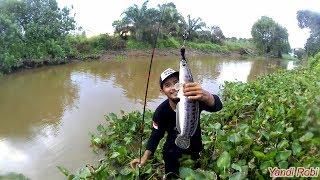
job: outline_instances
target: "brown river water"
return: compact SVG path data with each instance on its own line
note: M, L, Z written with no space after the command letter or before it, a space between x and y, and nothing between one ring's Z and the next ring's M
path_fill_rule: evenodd
M55 166L62 166L74 172L88 163L97 162L101 155L94 154L90 147L89 132L95 132L97 125L105 122L104 115L113 112L119 114L121 109L127 112L135 110L142 111L149 64L149 57L137 58L130 57L121 61L116 60L83 62L57 66L44 67L25 71L9 75L0 79L0 175L10 172L22 173L30 179L66 179ZM295 67L292 61L241 59L218 58L204 56L189 58L189 64L195 80L201 84L203 88L213 93L220 95L224 81L237 81L246 82L254 80L259 75L275 72L278 68L291 69ZM159 91L159 75L165 69L170 67L176 69L178 68L178 57L156 57L153 64L148 94L147 108L154 110L165 98Z

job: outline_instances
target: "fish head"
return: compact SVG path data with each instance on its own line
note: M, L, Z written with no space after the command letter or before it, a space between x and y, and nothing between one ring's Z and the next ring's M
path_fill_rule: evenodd
M187 66L187 62L186 59L181 59L180 62L182 66Z
M179 82L183 84L191 82L193 82L193 78L189 67L187 61L185 59L181 59L180 61L179 74Z

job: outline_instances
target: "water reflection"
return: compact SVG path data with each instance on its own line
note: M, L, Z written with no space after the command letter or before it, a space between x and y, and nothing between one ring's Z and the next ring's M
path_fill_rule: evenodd
M232 62L224 62L220 65L219 70L220 70L220 74L217 79L217 82L222 85L223 83L224 85L224 81L232 81L247 82L248 77L251 71L252 66L252 62L240 61L236 63Z
M296 65L295 61L288 61L287 66L286 70L287 68L287 70L291 70L297 67L297 63Z
M287 68L287 63L283 64L281 61L272 59L266 60L256 60L252 59L246 60L242 60L222 59L205 56L202 57L190 57L189 61L189 65L194 77L194 80L202 84L203 87L214 93L219 93L224 81L234 81L247 82L256 78L256 76L274 72L278 67ZM95 81L111 81L114 88L120 88L124 96L135 103L143 104L148 73L149 61L149 57L144 57L146 58L127 59L123 61L111 61L107 63L101 62L95 62L90 64L89 67L85 62L76 70L89 74L97 80ZM150 78L148 96L148 101L154 102L164 97L159 90L159 76L162 71L169 67L178 70L179 57L166 57L159 59L155 58ZM116 96L111 96L111 98L116 98Z
M15 137L17 136L22 137L29 137L33 130L34 126L38 127L44 124L51 124L59 121L65 109L73 108L72 107L77 99L77 85L72 83L70 80L71 69L67 69L63 71L59 71L59 67L55 68L43 68L11 75L0 80L0 97L1 101L0 106L1 122L0 137L6 136Z
M0 170L10 169L12 168L7 166L12 166L14 162L14 164L23 163L27 161L28 160L28 156L22 149L18 149L14 147L11 143L4 139L0 140ZM8 163L9 162L11 163Z

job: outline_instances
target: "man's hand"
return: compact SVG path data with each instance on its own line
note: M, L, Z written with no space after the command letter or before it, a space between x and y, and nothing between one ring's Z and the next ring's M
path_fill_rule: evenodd
M197 100L205 102L207 105L212 106L214 105L214 99L212 95L208 92L203 89L199 83L194 82L192 83L188 83L184 84L184 95L188 97L189 99L193 100Z
M141 159L141 160L140 162L140 158L137 158L131 161L130 163L131 167L135 169L137 165L143 166L149 158L151 155L152 154L150 150L146 150L144 153L144 154Z
M144 162L142 158L141 163L140 160L141 159L137 158L135 159L130 162L130 166L134 169L138 166L137 165L143 166L145 164L145 160Z

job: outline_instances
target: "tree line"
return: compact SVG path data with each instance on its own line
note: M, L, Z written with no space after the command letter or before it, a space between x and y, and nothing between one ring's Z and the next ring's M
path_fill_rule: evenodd
M188 15L185 19L178 11L174 3L168 3L159 5L153 8L148 8L148 1L145 1L140 7L135 4L129 7L121 14L121 18L111 23L115 30L114 35L103 34L92 38L88 38L84 35L74 35L78 27L68 8L59 8L56 0L0 0L0 72L7 73L19 68L36 64L51 64L65 62L69 59L76 58L82 59L85 54L95 53L97 54L110 49L115 50L124 49L132 47L143 48L149 48L155 39L155 33L160 23L161 25L159 36L159 47L178 47L185 40L191 48L198 48L204 50L209 48L218 49L218 52L226 52L235 48L229 48L225 49L230 42L235 42L242 46L243 42L254 45L259 54L266 54L276 57L280 57L291 50L288 40L288 33L286 28L281 26L271 18L263 16L255 22L251 29L252 38L239 40L234 38L226 38L219 26L206 24L201 18ZM296 54L302 57L305 54L313 55L319 51L320 45L320 19L320 15L318 13L306 10L297 11L297 17L299 28L309 28L311 33L308 39L304 49L295 49Z
M128 8L122 13L123 17L122 19L114 21L112 25L114 26L115 32L125 39L129 36L133 36L137 40L146 42L151 43L154 41L154 33L161 22L161 27L159 35L160 38L167 38L174 37L179 39L183 38L187 40L208 41L218 44L222 44L222 43L225 38L219 26L207 26L205 22L199 17L194 18L188 15L186 20L176 8L175 4L171 2L166 4L160 5L156 8L147 8L148 1L145 1L140 8L136 4Z
M0 69L4 72L9 72L14 68L21 66L28 61L42 59L64 59L70 49L67 43L66 38L75 27L75 22L74 18L70 16L70 12L68 8L59 9L56 0L24 0L20 1L16 0L0 0L0 7Z

